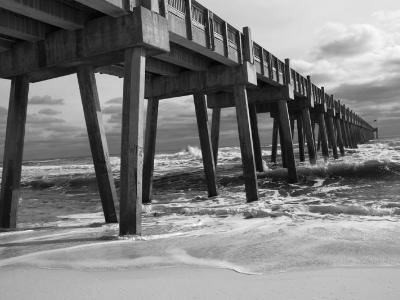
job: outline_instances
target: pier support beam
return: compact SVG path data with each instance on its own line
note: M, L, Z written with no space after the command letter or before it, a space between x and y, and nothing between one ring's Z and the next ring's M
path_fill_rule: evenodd
M329 140L329 142L332 148L333 152L334 159L338 159L339 158L337 146L337 140L335 132L334 127L333 119L329 111L325 116L327 125L327 129Z
M145 84L145 76L146 54L144 48L134 48L125 50L125 68L122 117L121 156L120 203L120 235L141 235L142 230L141 226L142 200L143 151L143 119Z
M198 129L202 154L203 163L208 189L208 193L209 197L213 197L218 195L217 189L216 176L215 165L211 140L209 132L207 109L206 98L205 94L194 94L194 100Z
M212 116L211 135L211 139L213 150L213 151L215 166L217 166L218 162L219 139L220 131L221 110L221 108L214 108L212 112Z
M117 195L110 162L109 159L109 154L105 131L103 124L102 116L95 76L92 66L79 66L77 74L83 108L90 145L98 186L100 196L106 223L118 223L114 204L117 200Z
M250 202L257 201L259 197L258 192L257 174L256 173L255 162L253 150L253 143L251 130L250 125L250 120L248 106L248 101L246 87L245 85L235 85L233 88L237 119L241 151L246 193L247 201Z
M300 113L297 117L297 129L298 135L299 153L300 161L303 162L305 161L305 146L304 135L303 124L303 120L301 115Z
M27 109L29 86L29 78L26 76L19 76L12 79L8 113L3 164L2 181L0 199L0 228L16 228L17 212L20 195L20 185L24 143Z
M254 153L256 166L256 170L259 172L264 172L261 146L259 134L258 123L256 107L255 105L249 105L249 113L251 125L252 134L253 142Z
M284 134L280 121L279 122L279 136L281 152L282 166L284 168L288 168L286 152Z
M327 133L325 120L324 113L319 113L319 117L318 115L319 121L319 136L321 144L322 152L324 158L327 159L329 158L329 154L328 139Z
M337 136L338 145L340 150L341 156L345 156L345 151L343 138L341 124L340 119L339 117L335 117L334 121L335 121Z
M277 161L277 154L278 140L279 126L279 122L278 118L274 118L272 136L272 140L271 157L271 161L272 163L276 163Z
M154 164L155 153L156 147L157 125L158 121L159 99L149 99L148 101L146 122L146 126L144 146L145 151L144 152L143 175L143 181L142 202L145 204L150 204L152 200Z
M349 147L353 149L355 148L353 137L351 129L351 125L349 125L349 122L345 121L345 128L346 130L349 143Z
M282 137L281 144L283 144L285 149L284 149L286 161L288 169L288 180L290 183L294 183L298 181L297 171L296 166L294 154L294 150L292 138L291 126L289 116L287 101L285 100L281 100L277 102L279 118L280 126L282 134L281 137Z
M290 118L290 123L292 136L292 140L294 139L295 123L295 118L293 117L294 118Z
M302 115L304 131L306 137L309 159L311 164L314 165L316 164L317 156L315 141L312 125L311 121L310 112L308 108L303 108L302 111Z
M345 147L349 148L350 146L348 137L347 132L345 125L345 120L344 122L343 117L339 119L340 126L342 131L342 135L344 147Z

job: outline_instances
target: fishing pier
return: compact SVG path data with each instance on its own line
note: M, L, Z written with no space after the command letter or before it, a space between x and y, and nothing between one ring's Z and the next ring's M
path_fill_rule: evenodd
M313 83L310 76L305 77L291 68L289 59L282 61L253 40L250 28L237 29L196 1L184 0L0 0L0 78L11 79L11 87L0 199L0 228L16 228L17 219L29 84L77 73L87 128L105 221L111 223L119 222L121 235L141 235L142 203L151 203L155 148L159 102L168 98L193 95L208 193L210 197L218 195L216 168L219 136L222 109L234 107L236 111L246 195L249 202L258 200L257 172L263 171L257 114L268 112L273 120L272 161L277 162L278 139L281 147L283 167L288 168L288 181L293 183L298 180L294 147L292 139L295 123L297 126L300 160L304 161L307 154L311 164L316 164L318 154L327 159L331 156L336 159L345 154L345 148L355 148L360 144L374 138L375 129L343 103ZM96 72L124 77L121 152L120 194L118 198L112 174L95 77ZM119 200L121 213L118 219L114 205ZM208 123L208 109L212 109L212 123ZM144 110L146 98L148 102L147 116ZM318 153L318 144L322 151Z

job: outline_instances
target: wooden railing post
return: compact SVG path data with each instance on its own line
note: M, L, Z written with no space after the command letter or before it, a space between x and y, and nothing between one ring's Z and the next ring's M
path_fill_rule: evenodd
M184 0L185 2L185 12L186 10L185 19L186 25L187 39L189 40L193 40L193 32L192 13L192 0Z
M272 54L268 52L267 62L268 66L268 78L271 80L273 80L273 63L271 55Z
M148 9L157 13L160 13L160 9L159 0L140 0L140 5Z
M248 27L244 27L243 30L244 37L243 48L243 52L244 60L250 62L251 64L255 64L254 63L253 42L251 33L251 29Z
M285 59L285 63L284 78L284 85L288 86L288 88L291 84L291 72L290 63L290 59L286 58L288 59Z
M261 73L264 77L265 75L265 71L264 56L264 50L261 46L260 48L260 54L259 52L260 59L261 69Z
M169 18L168 13L169 15L168 10L168 0L161 0L159 1L160 5L159 10L160 10L160 14L167 19Z
M228 30L228 26L227 22L223 22L222 24L222 28L223 32L222 31L223 40L224 56L227 57L229 56L229 43Z
M211 16L212 13L207 9L206 9L204 13L205 15L205 25L206 41L206 45L208 49L214 50L213 47L213 41L214 43L213 34L213 22Z
M238 57L238 61L241 65L242 64L244 63L243 46L243 42L244 38L242 33L239 30L237 33L237 45Z

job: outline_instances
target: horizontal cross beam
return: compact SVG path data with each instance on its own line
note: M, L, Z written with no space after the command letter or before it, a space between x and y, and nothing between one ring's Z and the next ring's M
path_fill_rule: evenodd
M178 67L173 65L153 58L149 58L146 62L146 72L164 76L175 76L179 74L182 70L182 69ZM95 72L116 76L122 78L124 77L124 65L109 65L111 66L106 66L98 68Z
M46 24L42 23L21 15L2 9L0 9L0 34L14 38L27 41L36 41L44 39L49 28Z
M247 92L249 104L267 104L274 103L278 101L285 100L289 101L293 95L293 86L286 87L286 86L277 87L273 86L266 86L266 87L254 89L249 88ZM230 93L222 92L217 93L209 94L207 104L209 109L216 108L224 108L235 107L235 103L233 97ZM289 102L294 102L293 100Z
M98 18L87 23L84 29L73 31L60 30L49 34L44 41L33 43L20 43L8 51L0 53L0 78L9 78L18 75L45 72L50 72L54 69L60 68L69 71L68 69L81 64L92 63L96 58L104 60L104 65L118 63L119 55L115 55L115 52L121 52L128 48L141 47L148 49L148 55L154 55L169 51L169 38L167 20L161 16L142 7L136 7L131 14L119 18L107 17Z
M33 1L29 0L0 0L0 8L2 8L27 17L61 28L71 30L82 28L84 24L84 16L82 12L60 2L52 0L37 0Z
M186 72L182 73L178 76L170 77L156 77L146 82L146 98L169 98L183 96L198 93L207 93L211 91L217 91L231 86L238 85L257 86L257 80L255 66L247 62L241 65L235 67L219 66L215 67L203 72Z

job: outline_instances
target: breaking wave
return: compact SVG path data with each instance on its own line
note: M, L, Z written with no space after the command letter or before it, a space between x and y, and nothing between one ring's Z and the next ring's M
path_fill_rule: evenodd
M368 161L355 162L339 161L326 164L322 163L315 166L308 165L298 166L298 175L305 178L309 177L320 178L340 177L343 178L355 178L395 180L400 179L400 163L388 160L366 160ZM94 171L92 167L86 167L82 170L79 170L80 165L71 165L66 171L60 170L59 174L55 174L39 176L27 176L22 179L22 186L36 189L65 188L76 188L89 187L96 188L96 180ZM155 162L156 173L163 173L163 176L169 176L173 174L185 176L185 171L181 169L187 167L190 171L186 170L187 174L196 169L195 173L200 175L202 166L200 149L189 147L187 152L181 152L168 158ZM259 178L267 178L284 181L287 177L287 169L269 167L264 161L265 166L264 168L265 172L259 174ZM173 160L180 156L178 165L180 165L181 170L168 171L167 168L163 169L163 165L167 159ZM230 185L238 181L237 177L227 176L223 169L222 180L225 185ZM119 165L113 168L114 176L117 187L119 184ZM189 156L196 161L196 168L189 162L184 159ZM241 163L231 157L230 159L231 163ZM35 167L31 166L29 172L35 173ZM71 169L81 171L75 173L71 172ZM162 170L156 170L160 165ZM44 169L40 169L37 174ZM238 177L242 175L238 174Z
M302 162L297 170L301 181L297 184L287 184L287 170L269 163L269 148L263 148L264 162L264 172L259 174L260 201L253 203L246 203L239 147L220 148L217 172L220 195L210 199L207 196L200 148L190 146L177 153L156 155L153 205L146 207L144 214L150 218L177 216L211 216L221 218L229 216L240 216L247 219L254 218L277 218L282 217L297 218L303 216L319 217L324 216L388 217L397 218L400 214L400 141L390 141L362 145L357 150L348 150L346 156L336 161L332 159L327 163L321 158L315 166ZM63 216L73 213L89 212L90 210L101 211L101 206L98 200L97 184L93 166L90 159L63 159L24 163L22 185L28 196L23 201L34 207L39 207L38 221L46 209L53 204L54 213L51 221L55 221L57 216ZM120 161L118 157L112 157L111 162L114 178L118 190ZM27 208L21 219L28 218L30 212Z

